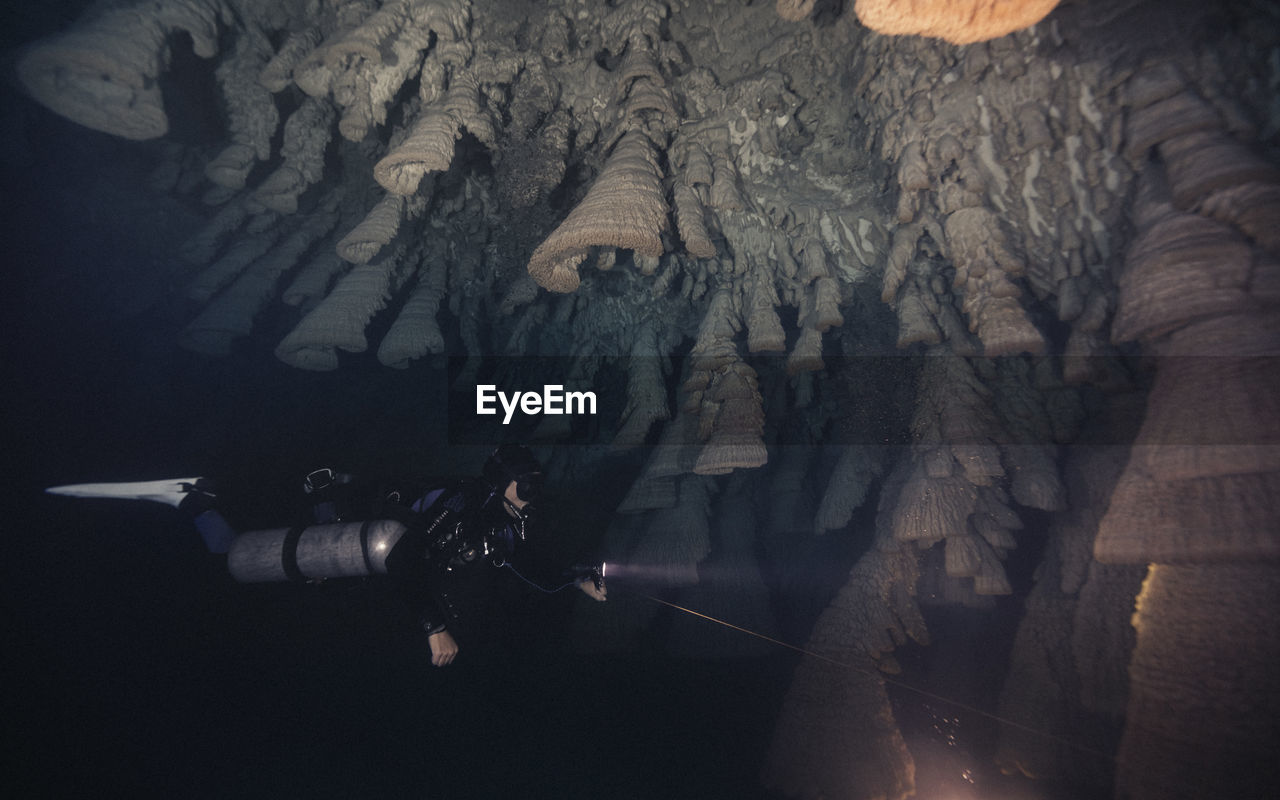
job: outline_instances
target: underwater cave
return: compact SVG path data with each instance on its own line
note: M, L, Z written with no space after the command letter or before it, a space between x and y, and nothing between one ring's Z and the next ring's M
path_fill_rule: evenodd
M1280 790L1280 624L1280 8L1264 0L1221 3L1079 0L102 0L5 9L6 85L0 143L9 290L5 292L9 551L5 564L8 778L13 796L368 797L837 798L851 800L1273 798ZM605 564L609 602L506 587L500 633L440 670L379 579L237 584L172 507L45 495L52 485L214 475L239 531L294 525L304 476L319 466L394 482L473 476L499 442L532 446L548 476L547 548L556 558Z

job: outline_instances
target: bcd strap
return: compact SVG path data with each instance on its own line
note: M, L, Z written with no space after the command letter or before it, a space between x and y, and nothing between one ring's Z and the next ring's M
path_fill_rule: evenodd
M297 547L302 534L308 526L304 525L296 525L289 530L283 540L281 558L282 568L289 580L296 582L306 582L307 578L301 571L297 562Z
M375 570L370 556L369 539L369 535L370 529L375 520L366 520L362 525L360 531L360 542L361 552L365 567L369 575L375 574Z

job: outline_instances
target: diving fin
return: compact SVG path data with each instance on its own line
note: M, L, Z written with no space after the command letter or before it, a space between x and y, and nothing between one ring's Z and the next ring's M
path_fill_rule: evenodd
M86 498L110 498L154 501L177 507L193 492L208 493L201 483L205 480L199 477L150 481L117 483L100 483L69 485L46 488L46 493L64 496Z

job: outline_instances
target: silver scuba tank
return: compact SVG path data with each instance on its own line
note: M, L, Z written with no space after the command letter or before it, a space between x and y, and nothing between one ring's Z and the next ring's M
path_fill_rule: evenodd
M247 532L235 538L228 552L228 569L235 580L247 583L309 580L336 577L357 577L387 573L386 557L407 529L403 522L383 519L324 524L302 527L273 529Z

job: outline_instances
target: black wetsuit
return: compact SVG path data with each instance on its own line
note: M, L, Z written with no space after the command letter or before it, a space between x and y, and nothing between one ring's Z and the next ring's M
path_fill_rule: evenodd
M529 526L507 514L502 498L484 479L475 479L428 492L411 506L419 517L386 557L387 571L399 584L409 603L422 611L418 623L427 635L448 629L457 638L476 640L495 617L497 597L496 580L507 569L544 589L553 589L560 576L536 557Z

